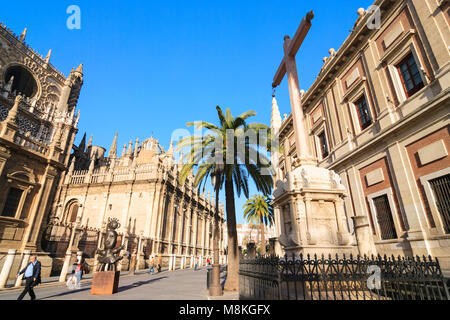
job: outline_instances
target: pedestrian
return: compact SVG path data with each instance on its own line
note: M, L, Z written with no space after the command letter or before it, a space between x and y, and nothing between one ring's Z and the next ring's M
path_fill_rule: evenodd
M80 255L77 259L77 262L75 270L76 283L75 287L78 289L80 289L81 285L80 284L84 270L85 270L85 262L83 257L81 256Z
M16 275L16 279L23 273L26 282L25 287L23 291L20 295L17 300L22 300L27 293L30 295L31 300L35 300L36 298L33 287L38 285L41 281L41 263L37 259L35 255L30 256L30 261L27 266Z
M150 275L150 273L153 274L155 274L155 259L153 255L152 255L149 263L150 265L149 269L147 273Z
M157 265L158 273L161 272L162 262L162 256L160 253L158 256L158 260Z
M195 258L194 256L194 271L197 271L198 262L196 261L198 261L196 256Z

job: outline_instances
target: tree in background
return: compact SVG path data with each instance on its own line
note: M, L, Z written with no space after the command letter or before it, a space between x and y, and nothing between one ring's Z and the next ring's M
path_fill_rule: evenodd
M264 255L266 252L265 229L266 226L271 227L274 222L274 214L273 207L271 204L271 197L264 195L254 195L243 205L244 211L244 218L246 218L249 223L254 223L260 225L261 244L260 245L261 255Z

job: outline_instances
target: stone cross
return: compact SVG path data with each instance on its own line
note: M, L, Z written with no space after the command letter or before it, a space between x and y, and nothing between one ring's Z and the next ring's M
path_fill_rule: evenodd
M288 36L284 36L284 53L285 55L277 71L273 81L272 87L276 88L281 82L286 74L287 75L290 95L290 99L292 111L295 136L296 140L297 160L298 161L297 166L306 165L315 165L316 163L315 159L311 154L308 142L300 91L295 57L312 25L311 21L314 17L314 14L311 10L302 20L299 27L296 32L293 39Z

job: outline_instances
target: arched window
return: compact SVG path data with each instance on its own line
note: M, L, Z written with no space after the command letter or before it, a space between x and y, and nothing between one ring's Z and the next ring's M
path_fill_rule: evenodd
M38 89L37 83L34 77L26 68L19 66L13 66L8 68L5 74L5 83L8 83L12 77L14 77L12 86L11 90L12 92L16 91L28 97L32 98L37 93Z
M69 223L75 222L78 214L79 206L79 205L77 201L74 201L68 204L70 205L67 206L66 215L66 222Z

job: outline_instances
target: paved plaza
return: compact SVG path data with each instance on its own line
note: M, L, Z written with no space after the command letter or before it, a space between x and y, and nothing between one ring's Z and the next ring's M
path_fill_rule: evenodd
M91 284L91 279L82 282L80 289L70 290L64 284L46 285L36 287L35 292L38 300L210 300L206 286L206 277L207 273L205 268L197 271L191 270L165 271L151 275L141 271L137 274L133 276L124 276L120 277L119 290L118 294L107 296L94 296L90 294ZM23 289L9 289L11 290L0 291L0 300L15 300ZM237 293L226 293L218 299L237 300ZM23 300L30 299L28 295Z

